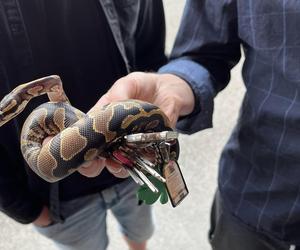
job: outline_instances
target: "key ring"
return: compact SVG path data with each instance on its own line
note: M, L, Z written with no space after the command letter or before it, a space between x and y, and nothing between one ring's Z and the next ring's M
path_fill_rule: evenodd
M110 158L122 165L127 170L129 174L136 183L141 186L137 193L138 199L147 204L152 204L159 199L162 204L165 204L168 200L169 197L174 208L176 206L188 195L188 190L187 188L177 161L176 155L172 154L174 145L178 145L178 133L174 131L161 131L163 132L142 133L126 135L114 147L109 154ZM176 147L176 152L180 151ZM148 156L152 153L152 157Z

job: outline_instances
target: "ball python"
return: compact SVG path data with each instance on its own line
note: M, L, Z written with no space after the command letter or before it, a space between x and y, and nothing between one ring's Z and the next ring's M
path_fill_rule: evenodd
M152 104L136 100L128 100L117 102L113 102L100 108L94 108L86 114L72 106L67 97L63 88L62 82L59 76L52 75L29 82L18 86L5 96L0 103L0 127L20 113L31 99L43 94L47 94L50 101L39 106L29 115L23 125L20 137L21 151L24 158L32 170L42 178L49 182L54 182L62 179L75 172L82 163L93 160L100 155L105 155L114 145L118 144L124 135L136 133L155 132L167 130L171 130L170 122L163 112L157 107ZM54 136L50 141L43 145L43 140L49 136Z

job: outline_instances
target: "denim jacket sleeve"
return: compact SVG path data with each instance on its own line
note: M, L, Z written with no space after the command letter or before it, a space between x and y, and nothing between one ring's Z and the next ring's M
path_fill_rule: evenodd
M237 33L237 21L236 0L206 0L202 1L192 0L188 0L186 4L181 24L171 56L171 62L160 69L160 73L172 73L184 79L191 87L194 93L196 102L194 111L189 115L180 119L177 126L178 130L184 133L191 134L206 128L212 127L213 99L217 93L227 85L230 79L230 69L240 60L240 42Z

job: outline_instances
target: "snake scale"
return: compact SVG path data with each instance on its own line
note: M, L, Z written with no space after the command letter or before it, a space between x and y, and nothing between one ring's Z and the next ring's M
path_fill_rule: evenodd
M18 86L5 96L0 103L0 127L18 115L32 98L44 94L48 95L50 102L45 103L33 110L26 120L23 126L20 137L21 151L25 160L32 170L42 178L49 182L54 182L62 179L75 172L82 163L93 160L100 155L105 155L105 153L120 141L124 135L137 133L156 132L167 130L171 130L169 120L159 108L149 103L136 100L129 100L117 102L113 102L100 108L95 108L86 114L70 105L69 101L63 89L62 81L59 76L52 75L29 82ZM49 141L43 145L43 140L49 136L55 136Z

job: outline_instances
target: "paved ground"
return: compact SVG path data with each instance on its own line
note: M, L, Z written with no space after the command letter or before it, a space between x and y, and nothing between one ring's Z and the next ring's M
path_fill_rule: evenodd
M180 163L186 181L190 191L190 195L186 199L179 207L173 209L170 204L165 205L155 204L154 209L157 227L156 233L149 243L149 249L154 250L210 250L206 236L207 235L210 205L216 185L217 168L218 160L221 150L227 139L237 117L238 110L244 91L241 82L240 73L240 64L233 71L233 75L229 87L218 96L215 101L214 128L200 132L192 136L181 136L180 139L181 150ZM16 250L20 249L25 250L50 250L55 249L51 242L34 232L30 226L19 225L4 215L0 213L0 250ZM169 51L171 47L185 1L165 0L167 24L167 36L168 40L167 49ZM108 223L108 228L111 242L109 250L123 250L127 247L123 242L117 228L117 224L109 214Z

